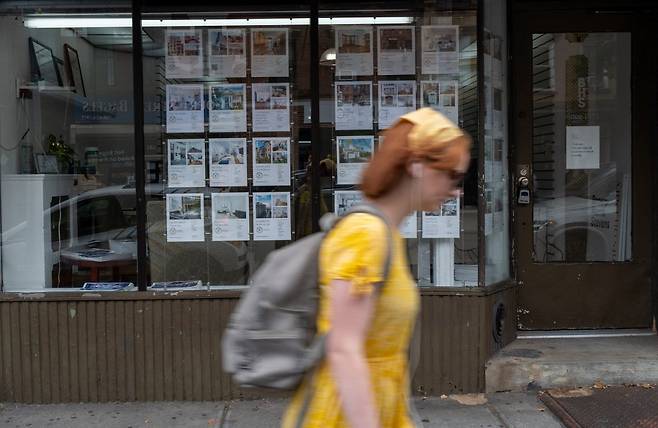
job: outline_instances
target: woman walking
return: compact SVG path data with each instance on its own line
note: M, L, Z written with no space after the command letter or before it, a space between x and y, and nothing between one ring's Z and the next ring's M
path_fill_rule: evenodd
M408 413L409 386L407 352L419 304L418 290L409 270L404 241L396 228L406 216L416 211L435 211L445 199L458 196L458 187L469 164L470 137L438 112L424 108L401 117L384 135L384 142L364 172L361 185L366 201L381 212L386 222L377 216L364 213L352 214L338 224L324 240L320 253L320 301L317 322L318 333L328 333L326 356L296 392L283 420L283 428L405 428L414 426ZM390 270L385 278L389 228L393 237Z

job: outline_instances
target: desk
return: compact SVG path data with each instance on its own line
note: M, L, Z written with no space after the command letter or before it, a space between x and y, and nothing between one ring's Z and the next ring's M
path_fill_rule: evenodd
M101 269L112 269L113 281L119 281L119 268L122 267L132 265L136 263L136 259L130 254L117 253L109 250L101 249L92 249L94 250L76 251L63 251L61 255L61 261L64 263L77 266L81 268L85 268L90 269L90 277L89 282L99 282Z

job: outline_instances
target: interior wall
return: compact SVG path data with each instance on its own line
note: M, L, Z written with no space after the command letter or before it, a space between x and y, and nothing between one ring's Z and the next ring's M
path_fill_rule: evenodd
M18 147L19 139L27 127L27 121L23 107L26 102L21 103L16 96L16 80L24 81L29 79L30 68L27 38L27 33L21 22L10 16L1 16L0 21L0 66L0 76L4 76L0 81L0 144L2 148L0 152L0 173L5 174L18 173ZM25 49L18 49L17 46L23 46ZM16 41L26 40L24 44Z
M75 121L76 114L90 109L117 108L124 110L122 116L132 118L132 53L122 52L96 48L83 38L85 34L84 29L77 33L69 29L29 29L24 27L22 21L12 16L0 16L0 75L4 76L0 81L0 143L3 147L0 151L0 173L5 174L19 173L20 152L19 139L28 128L32 129L27 135L25 141L32 145L34 154L47 151L44 140L50 134L57 136L62 135L68 144L70 124ZM17 81L22 85L30 85L30 60L28 40L30 36L52 49L54 56L64 61L64 43L68 44L78 51L87 98L78 97L58 98L43 96L22 100L17 98ZM67 86L66 76L61 76Z

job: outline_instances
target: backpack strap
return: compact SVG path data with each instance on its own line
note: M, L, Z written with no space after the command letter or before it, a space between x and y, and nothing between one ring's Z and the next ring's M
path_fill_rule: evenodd
M320 220L320 227L323 232L328 233L349 215L357 213L366 213L378 217L385 223L387 231L387 250L383 274L384 281L383 281L377 285L383 285L388 277L391 267L393 255L393 248L394 244L393 237L392 228L388 220L381 210L371 203L367 202L363 202L351 208L342 216L338 216L333 213L328 213L322 216Z
M383 273L383 280L376 288L379 290L386 282L390 273L393 255L393 248L394 244L393 237L392 228L388 220L381 210L371 203L363 202L362 203L351 208L342 218L349 216L350 214L361 213L369 214L377 217L383 221L386 226L387 232L387 249Z

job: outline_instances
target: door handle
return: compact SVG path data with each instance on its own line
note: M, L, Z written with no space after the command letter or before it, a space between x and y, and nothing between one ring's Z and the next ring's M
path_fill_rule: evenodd
M516 199L517 205L529 205L531 201L531 192L529 187L530 183L529 176L529 168L525 165L520 165L517 169L519 176L516 182Z

